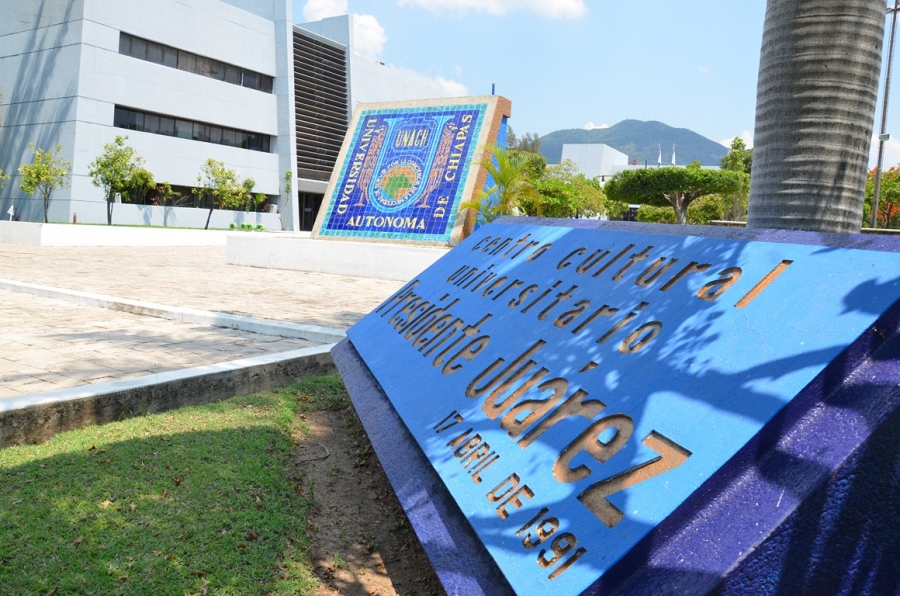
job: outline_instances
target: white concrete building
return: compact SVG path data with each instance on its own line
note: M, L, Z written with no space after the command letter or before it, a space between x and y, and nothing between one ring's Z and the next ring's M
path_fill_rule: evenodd
M254 192L264 193L281 214L215 211L210 227L226 227L233 222L263 223L267 228L310 229L341 144L354 102L448 95L424 76L388 67L353 53L351 18L341 17L295 27L289 0L0 0L0 89L4 95L0 108L0 169L13 177L0 192L0 214L13 205L22 220L43 221L43 202L20 191L17 167L32 160L30 142L47 150L61 144L64 157L72 163L71 187L53 193L49 220L106 223L106 205L102 191L91 183L88 166L117 135L125 135L159 183L166 181L190 199L202 164L211 157L256 182ZM112 220L118 223L203 227L208 210L117 203ZM283 196L283 174L292 172L293 188L290 200ZM391 77L400 77L403 84L390 84Z
M571 160L587 178L606 177L627 168L629 164L627 155L605 144L564 144L562 148L561 161Z

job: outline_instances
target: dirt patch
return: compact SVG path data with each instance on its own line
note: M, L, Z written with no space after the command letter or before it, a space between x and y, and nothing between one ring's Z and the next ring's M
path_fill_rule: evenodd
M445 594L362 429L352 409L344 410L322 410L307 412L302 415L311 432L298 443L294 454L292 475L302 494L313 502L309 519L309 534L312 541L309 559L321 583L316 596L347 595L438 595Z

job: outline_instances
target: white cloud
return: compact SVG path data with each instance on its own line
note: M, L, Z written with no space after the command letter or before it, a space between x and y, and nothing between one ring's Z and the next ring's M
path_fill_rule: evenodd
M396 0L400 6L411 5L421 7L436 13L445 12L465 13L471 10L485 12L494 15L503 15L513 10L524 8L542 17L565 19L578 19L586 15L588 9L584 0L418 0Z
M751 131L745 129L738 135L734 135L740 137L744 141L745 145L748 149L753 147L753 136ZM719 143L726 147L730 149L734 137L731 137L720 140Z
M388 38L384 29L373 15L369 15L353 14L353 46L356 52L363 56L374 59L378 59L380 57Z
M605 129L610 127L611 126L605 123L599 125L595 125L593 121L590 121L584 125L584 129L588 130L601 129Z
M711 67L703 66L705 67L698 67L697 70L702 74L710 74L713 72Z
M468 90L466 86L456 81L450 80L440 76L433 77L433 79L436 83L452 97L459 97L468 95Z
M330 17L339 16L349 13L348 0L308 0L303 8L303 16L306 21L315 21Z

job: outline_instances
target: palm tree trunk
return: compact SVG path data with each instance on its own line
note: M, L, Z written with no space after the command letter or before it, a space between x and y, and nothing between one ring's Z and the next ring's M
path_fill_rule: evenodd
M747 227L846 232L858 232L862 223L866 171L877 96L885 18L885 0L768 0L759 68L753 162Z

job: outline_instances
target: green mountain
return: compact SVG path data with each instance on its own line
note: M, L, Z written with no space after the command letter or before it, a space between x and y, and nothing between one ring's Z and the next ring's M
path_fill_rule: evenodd
M608 128L588 130L584 129L570 129L556 131L541 137L540 153L552 164L560 162L563 144L603 143L628 155L629 161L635 160L642 165L646 162L656 166L661 148L663 164L671 164L673 144L676 150L676 163L681 166L698 159L702 165L718 166L722 157L728 153L727 148L688 129L671 127L661 122L653 121L624 120Z

